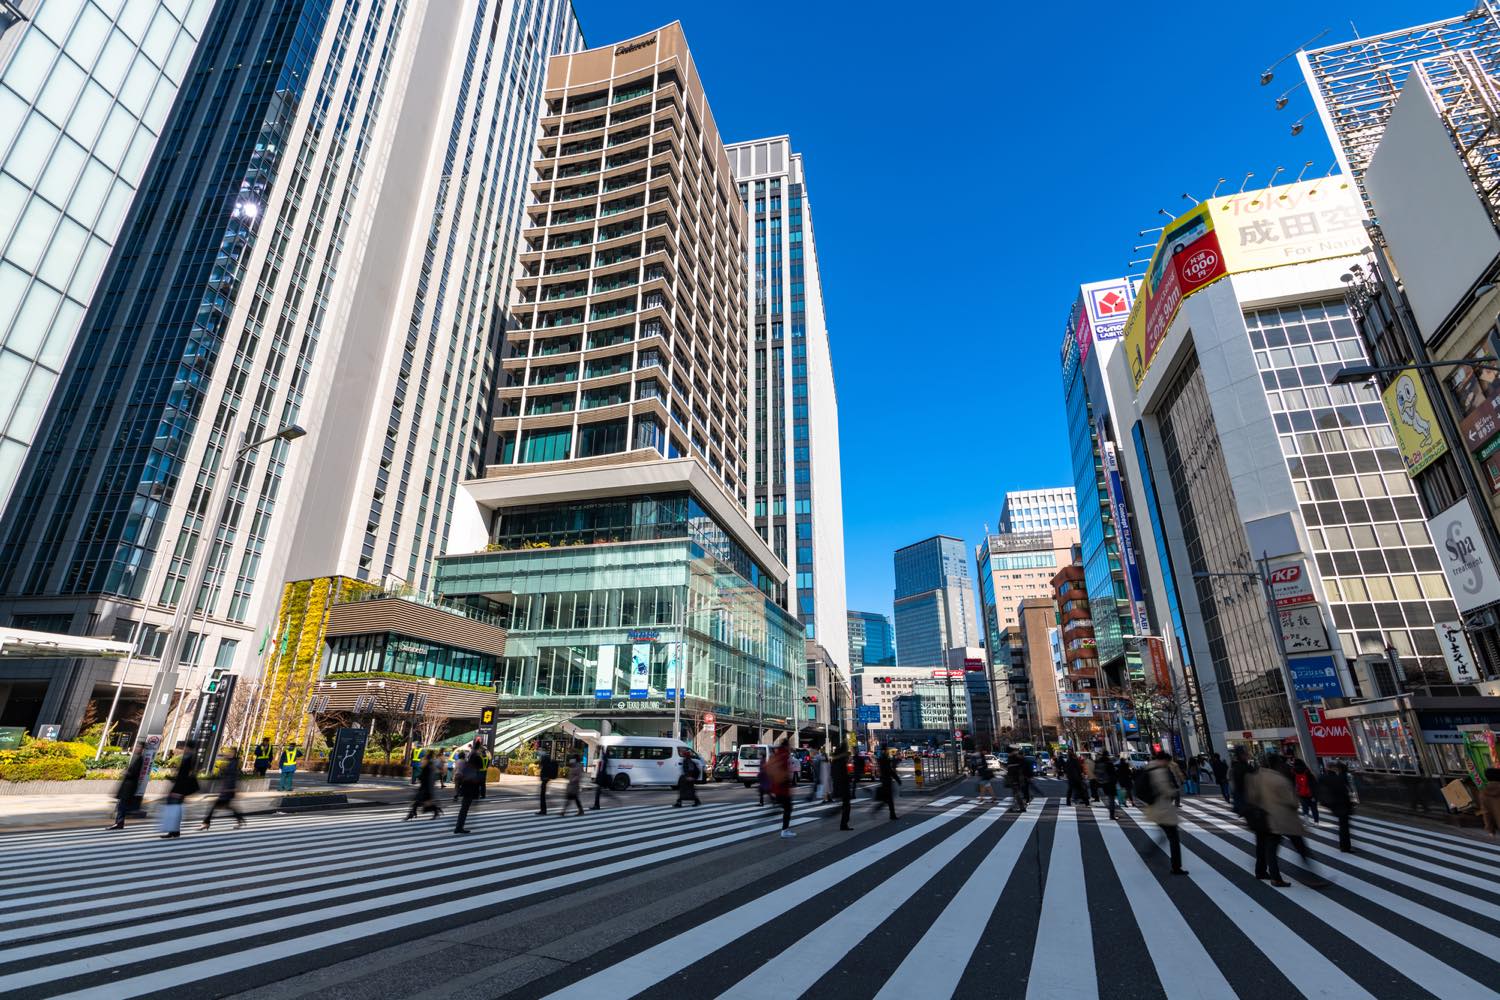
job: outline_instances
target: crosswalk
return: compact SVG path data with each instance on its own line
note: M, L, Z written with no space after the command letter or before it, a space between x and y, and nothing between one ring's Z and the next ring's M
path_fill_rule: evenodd
M524 809L483 811L472 838L448 837L449 820L401 822L399 809L262 818L240 832L226 827L164 844L147 824L121 832L25 833L1 837L0 872L0 996L13 997L226 996L333 961L348 961L411 941L414 929L453 926L557 899L597 897L628 881L695 866L783 857L787 863L731 892L690 900L673 919L645 917L620 941L601 934L599 947L563 965L540 963L527 980L497 957L493 976L517 997L766 996L1079 998L1084 997L1500 997L1500 845L1359 816L1355 855L1339 854L1329 825L1309 830L1315 867L1283 849L1283 871L1294 887L1281 890L1252 878L1253 838L1223 802L1203 795L1183 802L1184 877L1169 877L1160 834L1133 809L1111 822L1105 812L1039 798L1022 814L953 793L922 805L908 799L901 822L860 822L855 834L840 834L832 807L799 805L794 820L800 839L778 839L779 813L733 797L681 811L664 803L623 805L581 818L539 817Z

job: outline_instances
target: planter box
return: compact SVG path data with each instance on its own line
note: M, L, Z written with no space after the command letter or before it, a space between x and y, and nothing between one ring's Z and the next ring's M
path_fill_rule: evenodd
M113 799L120 778L100 779L84 779L64 781L40 781L22 782L0 781L0 796L9 795L90 795L103 796ZM170 779L153 779L148 786L146 796L164 795L169 791L172 783Z

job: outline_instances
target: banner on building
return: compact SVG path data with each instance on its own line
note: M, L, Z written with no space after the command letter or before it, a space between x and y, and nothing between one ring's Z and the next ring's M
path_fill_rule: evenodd
M1352 758L1357 755L1347 720L1327 718L1317 707L1306 707L1302 710L1307 719L1314 752L1320 758L1333 757Z
M1141 649L1143 664L1146 673L1155 688L1164 693L1170 693L1173 685L1170 665L1168 661L1165 641L1161 637L1147 636L1142 638Z
M649 698L650 661L653 646L648 643L636 643L631 646L631 672L629 698L637 700Z
M1470 502L1466 496L1428 521L1431 537L1439 555L1455 602L1461 611L1469 611L1500 600L1500 581L1497 577L1495 565L1487 544L1479 532Z
M666 698L671 699L677 699L679 688L684 687L683 676L683 666L681 653L682 643L674 642L668 645L668 658L666 684ZM680 695L686 696L685 689Z
M1202 202L1164 228L1125 327L1126 352L1135 386L1139 388L1184 299L1226 275L1350 255L1369 244L1362 225L1364 214L1351 181L1338 176L1226 196Z
M1133 537L1133 531L1118 461L1117 451L1113 443L1107 440L1104 423L1101 419L1097 424L1096 430L1106 472L1107 491L1121 560L1126 579L1128 603L1135 635L1145 635L1151 631Z
M614 672L616 660L616 649L614 645L602 645L598 647L594 695L598 699L608 699L613 695L614 687Z
M1445 660L1454 684L1477 684L1482 678L1476 666L1473 651L1466 632L1459 621L1441 622L1435 626L1442 648Z
M1382 398L1390 423L1407 466L1409 476L1415 476L1447 451L1447 444L1437 423L1431 401L1416 370L1407 370L1397 376L1382 392Z
M1059 705L1062 718L1076 718L1093 717L1094 713L1093 709L1092 696L1086 693L1076 692L1060 692L1059 697Z

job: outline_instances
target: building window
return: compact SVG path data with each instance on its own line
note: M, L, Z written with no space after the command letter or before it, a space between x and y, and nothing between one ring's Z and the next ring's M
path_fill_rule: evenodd
M555 461L567 459L571 442L571 430L566 428L532 430L525 432L522 451L522 462L529 463Z

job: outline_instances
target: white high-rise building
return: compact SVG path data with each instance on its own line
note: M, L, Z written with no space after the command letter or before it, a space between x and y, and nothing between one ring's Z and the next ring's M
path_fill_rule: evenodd
M753 516L757 530L789 569L795 612L806 628L807 641L821 646L848 677L849 661L837 399L803 156L790 150L790 137L779 136L726 146L747 219L745 252L751 400L750 438Z
M5 504L39 425L196 48L214 0L14 0L0 4L0 509Z
M1002 507L998 531L1002 533L1078 529L1075 491L1073 487L1056 487L1043 489L1007 492Z
M422 0L377 5L344 0L289 5L223 0L213 8L185 89L165 122L169 140L158 147L60 386L0 526L0 617L61 631L141 637L144 664L127 683L144 686L194 559L207 559L209 571L195 601L207 620L188 641L184 660L197 666L249 667L288 578L336 573L376 581L393 576L419 583L442 545L457 483L480 468L548 56L582 46L581 35L568 0ZM112 665L85 663L16 677L39 703L38 721L75 725L88 702L111 691ZM294 423L308 430L301 441L274 440L237 457L239 446ZM206 526L226 488L230 500L219 523ZM198 552L206 527L215 543Z

